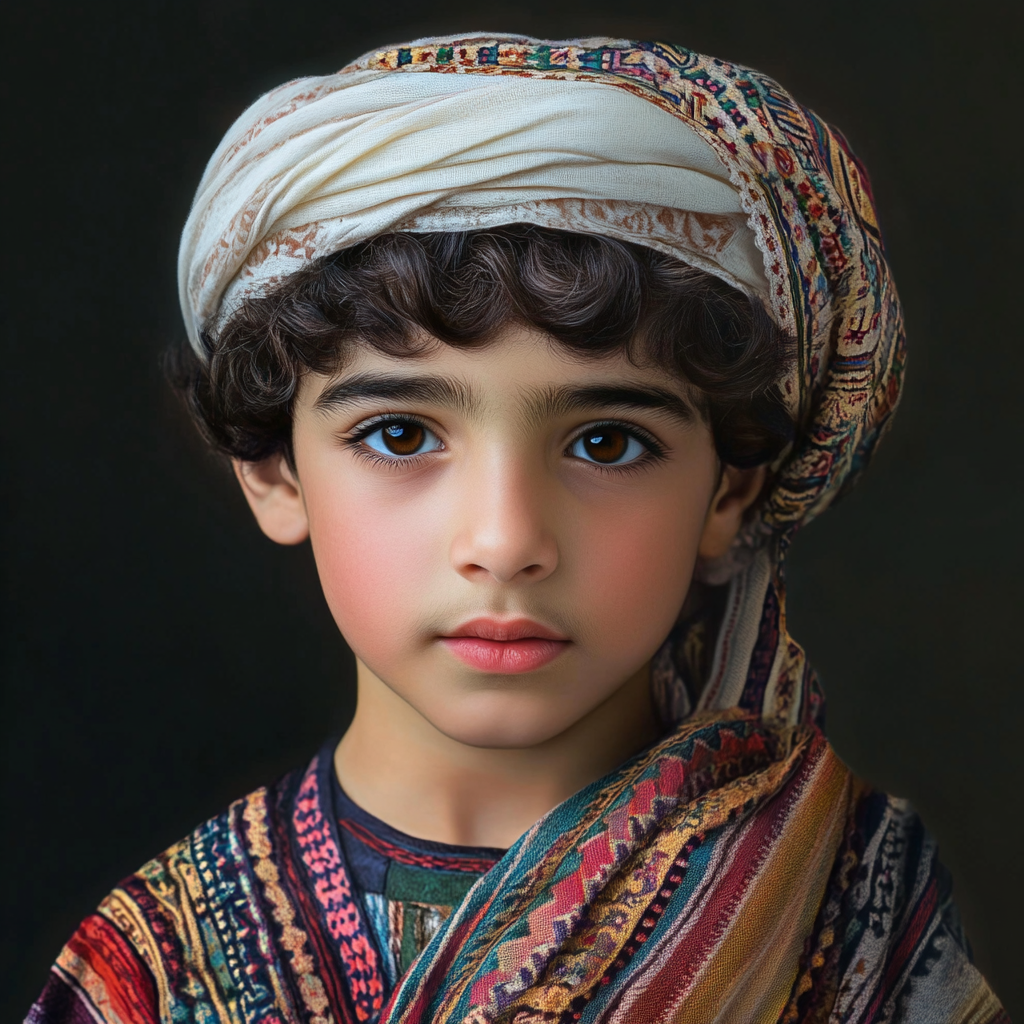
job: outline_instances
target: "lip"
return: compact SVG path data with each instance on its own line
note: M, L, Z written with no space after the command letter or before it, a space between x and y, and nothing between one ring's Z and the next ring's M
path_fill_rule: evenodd
M527 618L501 619L480 617L468 621L445 635L445 639L454 638L474 637L485 640L505 642L529 639L540 639L552 641L567 642L567 637L541 624Z
M463 624L440 639L447 649L462 662L479 671L501 674L517 674L536 670L551 662L561 654L570 643L567 637L541 624L525 618L502 620L478 617Z

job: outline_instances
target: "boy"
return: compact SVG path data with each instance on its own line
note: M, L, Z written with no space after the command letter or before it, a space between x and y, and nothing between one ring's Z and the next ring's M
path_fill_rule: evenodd
M821 735L821 698L803 652L786 634L782 558L789 536L857 477L899 398L903 331L863 172L840 138L760 74L661 44L478 38L417 43L369 56L337 75L291 83L259 100L231 129L209 165L182 239L180 290L191 343L178 377L201 429L228 456L260 527L277 543L311 541L328 605L358 661L358 706L351 728L302 770L243 799L124 881L63 949L30 1021L1005 1021L1005 1014L970 960L932 843L906 805L855 782Z

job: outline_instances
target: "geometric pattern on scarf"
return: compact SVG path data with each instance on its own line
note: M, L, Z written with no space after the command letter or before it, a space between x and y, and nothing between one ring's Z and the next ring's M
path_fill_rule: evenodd
M331 802L332 749L326 747L308 767L238 801L120 884L69 940L26 1024L375 1024L524 1024L528 1022L792 1022L938 1020L954 1024L1008 1024L1008 1018L970 960L933 843L904 804L858 785L815 727L776 728L736 711L698 714L657 745L547 814L479 881L404 976L387 1006L381 961L352 885Z

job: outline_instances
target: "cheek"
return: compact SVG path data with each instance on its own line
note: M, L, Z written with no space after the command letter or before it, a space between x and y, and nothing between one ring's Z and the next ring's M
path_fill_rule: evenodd
M580 545L574 549L574 559L580 567L580 596L586 595L586 616L606 651L631 649L660 642L671 628L691 582L704 516L703 504L689 496L672 499L659 496L649 501L639 500L622 509L586 517L589 521L576 535Z
M394 648L396 639L412 631L411 624L428 589L429 571L435 560L434 533L426 521L430 512L417 503L390 503L381 495L366 493L364 488L339 487L306 494L311 540L324 594L337 625L356 654L366 661L374 661Z

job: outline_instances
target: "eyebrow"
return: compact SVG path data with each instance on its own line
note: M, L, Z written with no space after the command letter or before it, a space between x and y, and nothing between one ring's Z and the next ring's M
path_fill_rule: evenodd
M456 408L462 411L469 411L474 405L474 396L466 384L455 379L432 375L406 375L368 372L364 372L341 381L325 389L314 402L314 408L318 411L333 411L363 400L372 400L390 402L417 401Z
M628 408L661 411L686 424L690 424L699 418L695 408L675 392L652 385L637 383L628 383L619 385L568 385L550 389L533 405L532 414L538 417L568 413L588 409L608 407Z
M471 412L479 405L472 390L466 383L453 378L435 375L404 375L367 371L330 385L314 401L316 411L334 411L365 400L391 402L423 402L455 408L463 412ZM699 418L693 406L678 394L664 388L637 382L620 384L563 385L546 389L531 398L528 415L537 422L550 416L601 408L626 408L662 411L687 425Z

